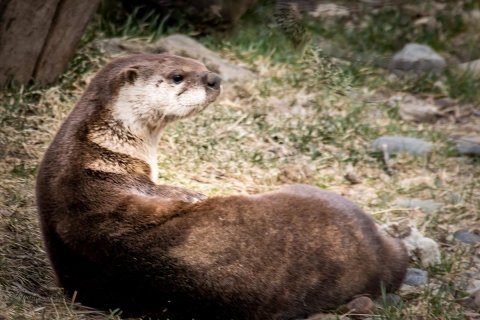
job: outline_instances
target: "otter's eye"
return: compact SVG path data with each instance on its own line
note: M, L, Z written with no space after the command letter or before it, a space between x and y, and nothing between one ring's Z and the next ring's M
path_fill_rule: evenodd
M184 78L182 75L177 74L172 76L172 80L173 80L175 84L178 84L182 82Z

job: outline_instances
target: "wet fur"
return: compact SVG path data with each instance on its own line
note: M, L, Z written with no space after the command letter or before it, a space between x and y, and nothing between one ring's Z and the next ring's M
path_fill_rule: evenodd
M125 314L151 316L163 319L293 319L338 306L358 294L379 294L383 284L388 290L398 289L406 271L407 255L400 242L380 235L372 220L356 206L341 196L306 185L287 186L273 192L249 196L207 197L182 188L154 184L151 164L141 155L143 143L134 129L126 130L125 124L113 117L112 105L121 87L138 80L127 71L139 65L143 66L136 76L148 78L156 73L163 74L173 68L189 67L190 72L204 74L204 67L188 59L165 55L138 55L113 61L96 76L60 130L46 153L38 174L37 201L46 248L60 284L70 297L76 292L76 301L102 309L121 308ZM154 135L169 122L183 116L164 115L148 131ZM205 104L212 102L219 93L209 93ZM201 105L191 113L200 111L205 106ZM140 156L135 156L136 145Z

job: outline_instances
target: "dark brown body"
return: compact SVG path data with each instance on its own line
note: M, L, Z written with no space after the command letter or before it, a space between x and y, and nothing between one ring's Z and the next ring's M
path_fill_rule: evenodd
M47 250L60 284L71 297L76 290L76 299L82 303L103 309L121 308L125 314L148 315L164 319L297 319L325 309L334 308L358 294L379 295L382 283L389 290L395 290L401 283L406 269L407 255L400 242L380 235L371 219L352 203L337 195L304 185L288 186L274 192L250 196L213 197L193 203L192 199L202 198L200 194L171 186L158 186L149 179L149 169L146 163L127 155L112 152L90 142L88 138L89 130L112 122L105 108L115 91L104 88L110 82L108 71L96 77L57 135L45 156L38 174L37 201ZM118 164L124 170L119 173L91 169L84 164L98 158ZM125 133L111 130L121 137Z

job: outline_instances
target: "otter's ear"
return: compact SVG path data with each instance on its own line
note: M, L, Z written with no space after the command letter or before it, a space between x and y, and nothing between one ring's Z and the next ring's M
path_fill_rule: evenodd
M138 67L129 67L123 71L121 77L124 83L127 83L134 84L138 77Z

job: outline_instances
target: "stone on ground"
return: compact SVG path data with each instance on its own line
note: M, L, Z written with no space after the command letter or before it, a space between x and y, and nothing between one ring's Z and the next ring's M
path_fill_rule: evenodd
M429 72L441 72L446 66L445 59L428 46L426 45L415 43L406 44L403 49L395 54L390 62L389 69L393 72L412 72L416 73Z
M471 244L473 244L480 243L480 234L479 234L465 230L459 230L454 233L454 238L464 243Z
M244 68L232 64L223 59L216 53L210 50L192 38L181 34L175 34L173 35L159 39L154 45L154 46L165 49L165 51L170 52L173 54L184 56L199 60L205 64L210 70L217 72L222 76L223 80L228 82L231 81L253 78L254 74L250 71Z
M389 104L397 106L398 105L399 114L402 119L407 121L426 122L434 121L439 113L439 109L436 105L424 100L419 99L414 96L410 95L403 96L394 96L389 100Z
M348 309L350 313L358 315L366 315L370 314L374 312L376 308L374 303L373 302L370 298L365 296L361 296L361 297L356 298L351 301L347 304L347 309Z
M427 284L428 280L428 272L424 270L416 268L407 268L407 273L404 280L404 284L411 286L418 286Z
M383 152L384 145L388 153L392 154L399 153L407 153L412 155L419 156L424 155L430 152L432 148L431 144L423 140L409 137L399 136L382 136L373 141L372 146L373 151Z
M458 152L462 155L473 155L480 156L480 143L478 138L472 137L465 137L458 139L456 142L456 148Z
M103 39L95 42L93 46L108 56L113 56L128 53L156 53L169 52L177 55L184 56L199 60L207 66L211 71L219 73L222 78L226 83L254 78L254 73L247 69L233 64L220 57L218 54L210 50L192 38L181 34L175 34L161 39L153 43L150 43L137 39L114 38L108 39Z
M404 243L409 256L416 260L424 267L432 266L441 262L441 256L438 243L436 243L433 239L425 237L415 226L409 219L403 219L396 222L381 225L379 229L382 232L399 239Z

